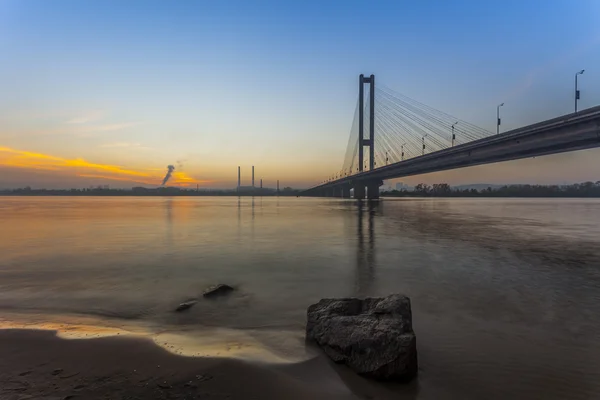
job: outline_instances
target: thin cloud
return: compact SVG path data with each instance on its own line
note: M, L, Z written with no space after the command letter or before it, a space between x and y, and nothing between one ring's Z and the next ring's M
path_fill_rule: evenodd
M139 143L121 142L118 142L114 143L108 143L100 145L100 147L105 148L125 148L129 149L148 150L152 148L145 146L143 146Z
M106 113L102 110L94 110L87 113L73 118L65 122L68 124L84 124L102 119Z
M519 97L526 93L531 88L535 82L548 74L549 72L573 59L592 48L597 47L600 43L600 36L597 36L577 47L570 51L572 52L560 54L547 63L529 71L522 81L503 96L503 99L510 99Z
M88 126L77 129L77 132L83 133L98 132L102 132L115 131L125 129L131 127L138 126L142 124L142 122L127 122L129 123L124 123L110 124L102 125Z
M85 137L95 136L95 134L123 130L143 124L143 122L125 122L127 123L122 123L98 125L69 125L55 128L38 130L29 130L14 134L7 134L3 133L0 135L4 138L23 137L24 135L31 136L71 135Z
M51 171L60 175L83 176L100 178L110 180L137 182L152 185L159 185L163 178L162 170L158 171L155 169L135 169L114 165L89 162L82 158L70 159L46 154L14 149L6 147L0 147L0 166L26 169L34 171ZM175 172L171 184L178 186L190 186L198 184L210 183L211 181L196 179L182 172Z

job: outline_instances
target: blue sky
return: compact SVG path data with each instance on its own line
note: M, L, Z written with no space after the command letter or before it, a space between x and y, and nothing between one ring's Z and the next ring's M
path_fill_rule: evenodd
M572 111L574 72L587 69L580 80L581 108L600 104L600 1L420 1L259 2L239 1L62 1L0 0L0 150L0 187L23 185L61 187L107 184L127 187L137 183L149 184L160 177L168 164L178 163L179 183L225 188L235 185L237 165L241 165L248 179L251 164L268 185L277 179L294 187L314 184L341 167L357 97L357 75L375 73L377 81L417 100L493 131L497 104L503 101L503 129L510 129ZM596 150L456 171L411 179L455 182L561 182L593 179L600 162ZM104 165L144 174L132 175L97 166Z

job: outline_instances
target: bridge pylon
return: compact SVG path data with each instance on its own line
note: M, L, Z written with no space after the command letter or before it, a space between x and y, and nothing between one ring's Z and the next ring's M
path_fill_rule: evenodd
M375 147L374 135L375 117L375 78L373 74L366 78L362 73L359 77L359 149L358 147L359 154L358 167L360 172L362 172L364 167L364 147L369 147L369 170L373 170L375 159L374 153ZM369 138L365 140L364 135L364 84L369 83L369 97L370 105L369 109L370 113L369 118Z

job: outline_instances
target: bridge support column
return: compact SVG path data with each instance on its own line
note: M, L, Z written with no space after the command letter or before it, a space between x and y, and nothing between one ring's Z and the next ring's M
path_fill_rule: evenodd
M369 182L367 188L367 196L368 200L379 199L379 189L380 183L378 182Z
M359 183L361 184L356 184L354 187L354 199L364 199L365 197L365 187L364 183Z
M336 187L332 188L332 197L340 197L340 189L341 188Z
M342 198L350 198L350 189L351 189L349 185L344 185L342 189Z
M375 75L365 78L362 73L359 77L359 122L358 155L358 168L359 172L362 172L364 168L364 146L369 147L369 169L372 170L375 168L375 156L374 154L375 138L374 132L375 128ZM370 95L369 135L369 139L364 139L364 84L369 83Z

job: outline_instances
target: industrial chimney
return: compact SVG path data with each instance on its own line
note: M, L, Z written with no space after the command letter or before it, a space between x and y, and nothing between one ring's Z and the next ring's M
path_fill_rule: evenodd
M238 192L239 192L241 184L241 169L239 165L238 167L238 179L237 188Z
M254 166L252 166L252 188L256 187L255 186L255 179L254 170Z

